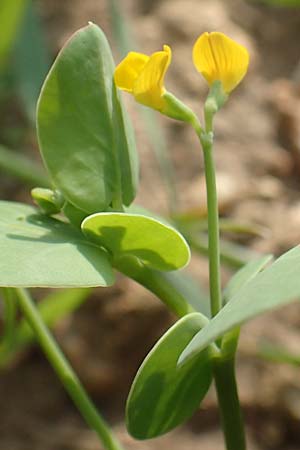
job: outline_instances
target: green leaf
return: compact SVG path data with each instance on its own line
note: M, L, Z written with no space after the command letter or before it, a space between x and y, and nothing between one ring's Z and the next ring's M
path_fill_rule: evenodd
M273 255L264 255L264 256L249 262L234 274L228 283L223 293L223 297L225 304L247 283L252 279L273 259Z
M46 188L36 187L31 190L31 194L32 198L36 204L44 214L48 215L52 215L60 213L65 201L63 197L59 191L54 191L50 189Z
M110 263L105 252L86 240L82 234L70 225L41 214L33 207L17 203L0 201L0 286L23 287L74 287L107 286L113 284L114 277Z
M116 259L125 255L131 255L136 257L146 265L155 269L164 271L175 270L184 266L189 262L190 256L189 248L184 239L175 229L157 220L143 215L120 213L97 213L86 218L82 224L82 232L89 238L107 249Z
M134 132L131 123L117 91L115 85L113 85L113 121L115 141L121 180L122 200L124 205L128 206L131 204L135 197L138 184L139 166L138 161L138 156L136 148Z
M81 224L85 217L87 216L85 212L75 207L70 203L66 201L62 209L62 210L64 214L68 219L72 225L79 229L81 228Z
M157 343L145 359L136 376L129 394L126 411L127 430L137 439L149 439L165 433L174 428L189 418L197 410L211 383L212 377L209 350L205 350L199 355L182 367L177 367L177 361L181 352L194 336L205 324L202 314L197 313L190 313L174 324Z
M81 210L91 213L104 210L115 200L121 200L127 205L132 201L135 195L137 180L137 161L133 133L121 104L113 81L114 65L109 45L103 32L95 24L90 24L73 35L59 54L44 84L38 104L37 119L38 131L41 153L55 185L69 202Z
M297 246L286 253L279 258L269 267L243 286L224 307L211 321L208 325L195 336L180 356L179 364L198 353L204 348L231 329L263 313L284 305L289 303L300 296L300 247Z

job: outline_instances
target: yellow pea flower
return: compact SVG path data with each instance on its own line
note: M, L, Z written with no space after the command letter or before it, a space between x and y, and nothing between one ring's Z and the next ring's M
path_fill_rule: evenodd
M114 80L117 87L132 94L137 102L154 109L169 117L196 125L201 128L198 120L193 111L172 94L165 89L164 84L164 78L171 61L172 53L169 46L164 45L162 51L156 52L149 56L141 53L131 52L123 59L115 69Z
M114 78L117 87L132 94L139 103L160 111L164 113L167 108L166 102L164 98L166 91L164 87L164 78L171 61L172 54L169 46L164 45L162 51L155 52L150 56L141 53L131 52L124 58L116 68Z
M247 71L249 63L249 54L245 47L244 47L220 32L204 32L197 40L193 49L193 61L196 68L204 77L210 86L216 81L220 81L226 94L228 94L238 85L245 75Z

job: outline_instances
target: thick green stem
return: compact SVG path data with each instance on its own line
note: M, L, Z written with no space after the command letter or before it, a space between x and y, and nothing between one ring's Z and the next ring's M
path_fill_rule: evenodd
M103 444L105 450L122 450L122 446L116 440L105 421L101 417L91 401L73 370L43 322L34 303L26 290L20 289L16 289L20 306L28 322L32 328L39 343L52 366L56 372L62 383L89 426L97 433Z
M182 317L187 314L195 311L180 292L164 277L163 273L150 269L144 266L134 257L124 257L114 261L114 267L118 270L137 282L153 293L163 302L167 305L169 309L175 313L177 317Z
M246 450L246 446L244 426L238 395L237 386L235 376L235 370L234 359L225 359L221 358L216 360L214 366L214 376L220 412L222 426L227 450Z

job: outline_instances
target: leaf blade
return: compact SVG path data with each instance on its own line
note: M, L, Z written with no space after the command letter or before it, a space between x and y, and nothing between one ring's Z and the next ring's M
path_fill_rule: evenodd
M111 285L114 281L114 276L112 268L104 251L87 241L81 233L68 224L40 214L36 208L18 203L0 201L0 286L25 287L82 287L105 286Z
M125 255L131 255L136 257L149 267L162 271L175 270L184 266L189 262L190 256L189 248L184 239L175 229L155 219L139 214L117 213L97 213L87 217L82 224L82 231L86 236L99 245L102 245L112 253L115 258L121 257Z
M264 255L264 256L256 259L247 263L241 269L237 271L229 281L226 287L223 292L223 297L226 304L241 288L258 274L272 259L272 255Z
M148 439L164 434L189 418L198 407L206 393L212 381L212 374L209 353L205 350L199 359L181 368L176 367L178 357L186 344L192 337L204 324L203 316L198 313L190 313L177 322L167 332L156 344L144 361L137 374L130 391L126 408L126 421L129 432L137 439Z
M182 353L177 363L181 364L191 358L211 343L231 329L263 313L284 305L289 303L300 295L300 247L297 246L286 253L279 258L269 267L259 274L242 288L238 292L211 321L206 327L197 334Z
M37 114L37 128L41 154L55 185L70 203L89 214L107 209L114 198L122 198L125 204L129 204L135 196L138 176L138 166L133 133L113 80L114 64L109 45L105 36L98 26L91 24L77 31L64 46L53 65L44 83L38 103Z

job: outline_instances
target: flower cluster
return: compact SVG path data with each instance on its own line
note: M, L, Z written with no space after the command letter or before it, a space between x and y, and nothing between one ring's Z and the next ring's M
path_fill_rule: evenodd
M141 53L131 52L124 58L116 68L115 73L115 82L117 87L132 94L138 103L140 103L164 113L168 113L169 105L167 99L167 92L164 86L164 78L172 57L170 46L164 45L163 50L154 53L150 56ZM221 82L222 87L225 94L229 94L240 82L246 74L249 62L249 55L247 50L241 45L237 43L222 33L218 32L209 33L205 32L197 40L193 49L193 61L196 68L203 76L211 87L215 81Z

